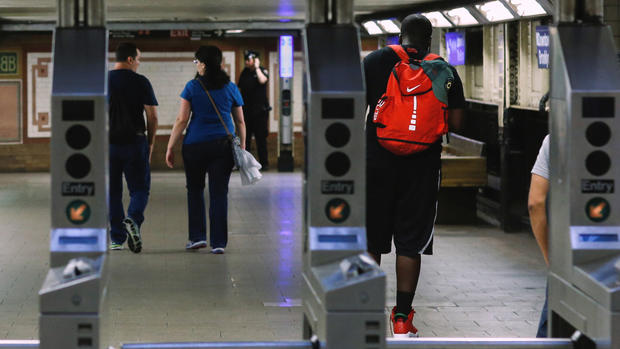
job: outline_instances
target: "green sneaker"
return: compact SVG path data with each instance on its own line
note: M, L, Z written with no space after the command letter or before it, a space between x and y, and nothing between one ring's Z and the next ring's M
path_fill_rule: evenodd
M112 250L122 250L123 248L123 244L120 244L115 242L111 242L109 246L109 249Z
M128 238L127 240L129 249L135 253L140 253L142 248L142 242L141 238L140 229L138 225L136 224L134 220L127 216L123 221L128 234Z

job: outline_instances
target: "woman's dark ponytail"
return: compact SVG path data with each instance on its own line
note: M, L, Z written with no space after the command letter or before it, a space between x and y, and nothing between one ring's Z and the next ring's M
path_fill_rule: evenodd
M211 45L207 46L200 46L195 54L195 58L206 65L205 74L203 77L196 73L196 78L201 78L205 83L209 89L222 89L230 80L230 79L227 73L221 69L222 57L222 52L218 47Z

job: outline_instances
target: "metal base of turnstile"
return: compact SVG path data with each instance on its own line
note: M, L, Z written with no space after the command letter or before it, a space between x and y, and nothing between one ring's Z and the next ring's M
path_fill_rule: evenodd
M485 349L498 348L503 349L536 348L573 349L575 344L569 339L541 339L507 338L426 338L408 339L402 340L398 339L388 338L386 343L388 349ZM176 343L143 343L125 344L121 346L121 349L193 349L198 348L221 349L229 348L242 349L268 348L279 349L312 349L325 348L324 344L317 346L309 341L298 341L296 342L198 342ZM336 348L339 349L348 349L346 348Z

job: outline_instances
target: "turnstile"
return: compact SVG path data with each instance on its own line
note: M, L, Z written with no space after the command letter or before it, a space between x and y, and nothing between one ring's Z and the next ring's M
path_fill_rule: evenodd
M620 129L620 75L613 35L610 28L592 20L578 23L578 18L571 17L570 22L561 22L551 28L552 44L552 78L550 102L551 128L550 158L551 162L550 195L550 253L549 296L550 332L553 337L568 337L576 330L585 335L592 348L620 348L620 215L616 212L620 207L620 200L615 192L615 180L620 178L620 165L617 160L620 138L613 133ZM593 5L599 1L593 1L588 4Z
M108 33L105 27L105 1L86 1L87 6L80 7L77 1L59 0L59 23L54 33L53 60L53 81L51 103L52 130L51 147L51 207L50 268L40 291L40 348L49 349L68 348L102 348L101 334L102 328L100 312L106 289L106 264L108 213L107 205L108 187L107 90L107 63Z
M365 87L359 54L360 50L358 28L351 24L309 23L304 32L308 99L307 122L307 146L304 186L305 221L304 226L305 242L303 279L304 335L306 339L313 333L330 348L385 348L385 275L371 257L366 253L365 204L365 143L363 125L365 106Z

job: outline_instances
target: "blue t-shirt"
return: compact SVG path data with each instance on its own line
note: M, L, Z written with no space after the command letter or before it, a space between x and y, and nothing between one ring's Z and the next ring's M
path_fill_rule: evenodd
M200 83L196 80L191 80L186 85L180 96L191 103L192 116L183 143L188 144L198 143L217 139L227 137L226 129L223 126L212 104ZM223 119L231 133L235 135L231 111L233 107L243 106L243 100L237 86L232 82L230 82L220 89L209 89L210 94L218 108Z

